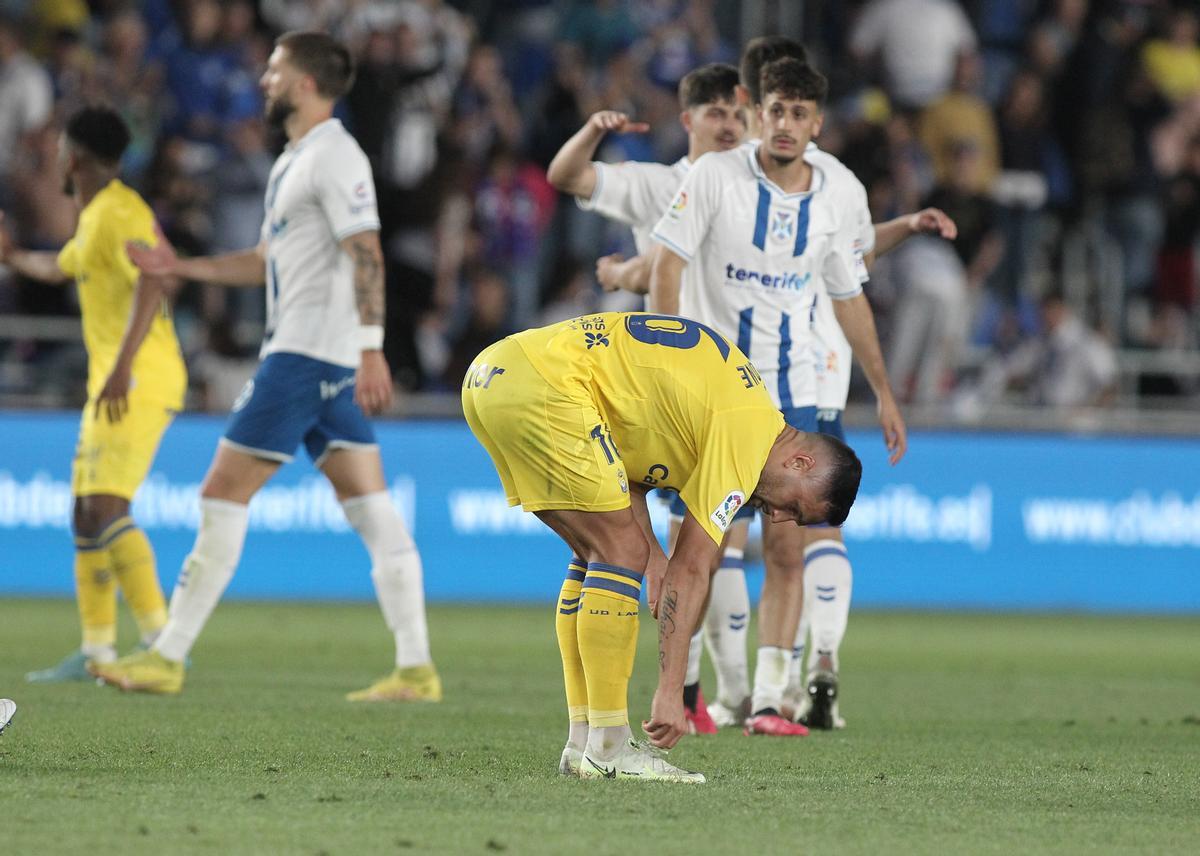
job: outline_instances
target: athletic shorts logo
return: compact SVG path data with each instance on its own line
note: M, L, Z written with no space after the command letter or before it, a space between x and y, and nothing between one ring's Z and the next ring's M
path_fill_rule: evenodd
M711 513L710 518L715 525L723 532L727 530L734 517L745 502L745 494L741 491L735 490L730 492L720 505Z
M245 407L252 397L255 389L254 379L250 378L246 383L233 404L231 412L236 413Z

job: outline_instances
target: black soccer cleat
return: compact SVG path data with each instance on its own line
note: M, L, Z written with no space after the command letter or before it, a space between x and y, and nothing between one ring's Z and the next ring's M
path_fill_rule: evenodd
M808 701L807 709L797 720L812 730L830 730L844 728L845 722L838 716L838 679L836 673L825 671L813 673L807 685Z

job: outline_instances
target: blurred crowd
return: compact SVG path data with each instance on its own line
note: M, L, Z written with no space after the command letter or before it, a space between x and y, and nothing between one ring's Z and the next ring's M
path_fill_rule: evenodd
M650 133L610 136L598 151L601 160L674 160L687 150L674 88L688 70L707 61L737 62L742 43L770 26L742 13L744 4L711 0L213 0L0 0L0 208L21 245L58 248L72 235L76 214L55 173L55 152L62 121L79 105L101 99L120 108L134 134L124 165L126 181L147 195L167 235L185 253L225 252L257 242L266 177L280 143L262 121L258 78L278 32L322 28L349 42L359 60L358 79L338 113L374 163L388 267L387 353L398 381L409 390L455 390L476 351L510 331L600 308L636 308L640 299L603 293L594 280L594 260L607 252L634 253L630 234L560 198L547 182L544 169L561 144L599 108L623 110L650 124ZM1117 391L1117 348L1194 353L1198 331L1196 247L1200 225L1200 21L1194 4L1149 0L873 0L804 4L797 33L832 84L820 145L842 158L866 184L876 222L934 204L958 221L958 241L916 238L876 264L870 289L896 389L904 400L972 409L1006 394L1057 408L1106 403ZM199 406L225 409L250 370L262 328L262 296L255 290L188 287L176 310ZM78 347L14 338L0 342L0 392L83 384ZM40 288L8 277L0 285L0 314L68 315L76 311L71 290ZM1194 377L1142 375L1143 395L1194 396ZM754 7L778 12L781 3L759 0Z

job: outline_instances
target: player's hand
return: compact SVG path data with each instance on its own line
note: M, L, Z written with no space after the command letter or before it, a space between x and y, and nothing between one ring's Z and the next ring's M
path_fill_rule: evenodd
M365 414L373 415L386 411L391 405L393 398L393 389L390 370L381 350L366 350L361 352L360 364L356 372L354 400Z
M883 433L886 446L889 452L889 460L892 465L897 464L905 454L907 448L906 425L894 399L889 398L885 401L881 401L878 406L878 414Z
M626 113L617 111L605 110L593 114L589 119L589 123L594 129L603 133L647 133L650 129L650 124L643 122L633 122Z
M652 745L662 749L670 749L678 742L680 738L688 733L688 729L682 697L682 693L678 691L664 695L661 686L654 694L650 719L642 722L642 727Z
M131 374L129 369L117 365L109 376L96 399L94 416L98 420L103 413L110 423L118 423L128 410L128 395L131 384Z
M955 240L958 233L957 226L953 219L939 209L931 207L914 213L909 218L909 230L915 234L926 234L937 235L947 240Z
M644 576L646 587L648 604L653 617L658 618L658 601L668 564L668 559L661 549L652 549L650 558Z
M127 241L125 247L130 260L145 274L155 276L168 276L177 274L179 260L175 250L161 230L159 225L156 221L154 227L158 243L152 248L139 241Z
M596 262L596 277L604 292L613 292L621 289L617 268L618 265L624 261L624 257L619 252L598 258Z

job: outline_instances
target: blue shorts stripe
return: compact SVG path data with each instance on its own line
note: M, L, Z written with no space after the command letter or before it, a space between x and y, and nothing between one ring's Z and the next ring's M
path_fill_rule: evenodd
M843 558L849 558L845 548L839 548L831 546L815 550L805 554L805 562L812 561L830 555L839 556Z
M598 562L588 563L588 571L600 571L611 574L625 577L635 581L640 584L643 578L643 574L633 571L629 569Z
M606 591L625 596L636 601L640 599L640 587L600 577L589 576L583 583L585 594L589 589Z

